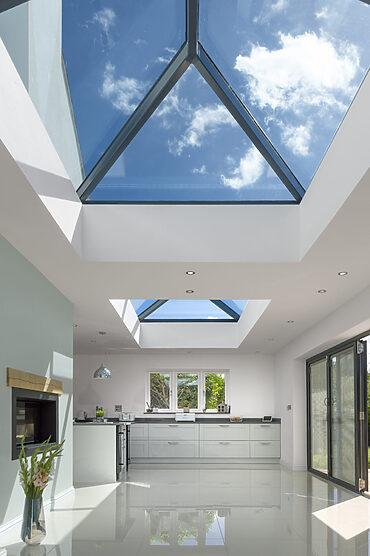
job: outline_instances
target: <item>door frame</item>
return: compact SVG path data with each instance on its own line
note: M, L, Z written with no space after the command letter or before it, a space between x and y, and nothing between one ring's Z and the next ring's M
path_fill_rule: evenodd
M362 475L365 481L365 490L368 490L368 485L367 460L367 440L368 434L367 425L368 419L367 412L367 377L366 344L362 354L358 354L357 347L358 342L363 338L370 335L370 333L364 333L326 350L310 358L306 362L306 399L307 421L307 467L308 471L321 478L332 481L332 482L357 493L363 492L359 490L359 479ZM331 369L330 364L332 356L352 347L354 351L355 395L355 470L355 484L353 485L332 476L332 455L331 396L332 392L331 385ZM329 401L327 407L327 452L328 460L327 464L328 470L327 474L312 468L311 463L311 414L310 369L312 364L326 359L327 397ZM364 420L360 422L360 411L364 411Z

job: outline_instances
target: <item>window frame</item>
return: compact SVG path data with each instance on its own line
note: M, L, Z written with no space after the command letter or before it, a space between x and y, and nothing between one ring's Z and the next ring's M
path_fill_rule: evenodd
M145 390L145 413L147 410L147 403L151 406L150 377L151 374L165 374L170 376L170 398L169 409L164 409L158 408L158 413L172 413L183 412L182 408L178 408L177 403L177 375L185 373L194 374L198 375L198 409L190 408L191 412L198 413L217 413L217 409L207 409L203 411L206 403L205 380L207 374L223 374L225 378L225 404L230 405L230 369L202 369L192 368L183 369L179 368L175 369L151 369L146 373Z

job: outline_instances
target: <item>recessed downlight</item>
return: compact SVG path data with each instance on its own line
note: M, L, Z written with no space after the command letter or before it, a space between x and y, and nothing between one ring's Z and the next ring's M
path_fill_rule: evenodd
M289 324L292 324L296 321L292 320L287 320L288 325Z
M185 291L187 292L185 293L189 294L193 294L194 292L194 290L189 289Z
M187 270L189 271L186 271L186 275L192 276L190 275L195 275L195 271L191 270Z
M106 335L106 331L98 331L98 334L103 336Z
M327 293L327 290L325 289L319 289L317 292L317 293L322 294Z
M348 272L346 271L340 271L339 273L338 271L338 276L347 276L348 274Z

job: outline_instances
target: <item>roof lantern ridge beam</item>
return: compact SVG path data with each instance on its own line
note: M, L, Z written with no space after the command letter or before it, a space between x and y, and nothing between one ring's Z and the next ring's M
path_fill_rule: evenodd
M188 47L188 53L189 61L193 62L197 54L198 48L199 26L199 0L186 0L186 40Z
M138 315L138 318L140 322L144 321L145 319L160 307L165 304L168 300L164 300L158 299L160 300L157 300Z
M156 109L172 89L190 65L188 44L185 42L158 79L140 103L100 158L89 174L86 177L78 189L77 193L82 201L85 201L126 148Z
M210 301L227 314L235 321L239 321L240 315L225 303L221 300L215 300L211 299Z
M279 154L252 115L231 87L212 60L199 42L197 55L193 63L203 77L243 130L284 184L298 203L302 200L305 190L293 173Z

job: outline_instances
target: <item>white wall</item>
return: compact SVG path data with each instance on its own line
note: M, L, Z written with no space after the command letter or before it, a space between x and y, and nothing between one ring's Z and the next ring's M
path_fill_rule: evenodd
M95 416L95 405L102 405L108 416L117 416L114 412L114 404L122 404L124 411L131 411L138 415L142 414L145 406L145 384L147 370L182 369L230 369L230 401L232 414L247 417L257 417L268 414L279 417L274 408L274 377L273 362L271 356L255 355L225 355L210 352L206 354L193 353L189 354L151 354L109 355L104 358L104 363L112 372L112 378L105 381L94 380L92 376L95 369L100 365L102 357L94 355L76 355L74 361L74 416L80 410L86 410L89 416Z
M80 162L79 146L74 123L74 118L64 74L62 59L62 0L30 0L25 3L0 14L0 35L29 94L68 174L76 189L81 183L83 178Z
M24 495L18 479L18 461L11 461L11 389L6 384L6 368L10 367L61 380L64 392L59 401L59 437L66 440L64 454L57 465L55 478L46 489L44 496L45 500L61 493L72 487L72 424L73 370L73 308L70 302L55 288L21 255L0 235L0 259L1 263L0 282L0 436L1 440L0 459L0 525L19 517L23 511Z
M310 357L353 337L366 332L370 329L370 287L365 290L337 309L331 314L287 346L274 357L276 389L275 394L275 404L276 412L282 417L282 460L288 467L297 470L306 468L306 429L306 376L305 361ZM286 405L292 404L292 410L288 411Z

